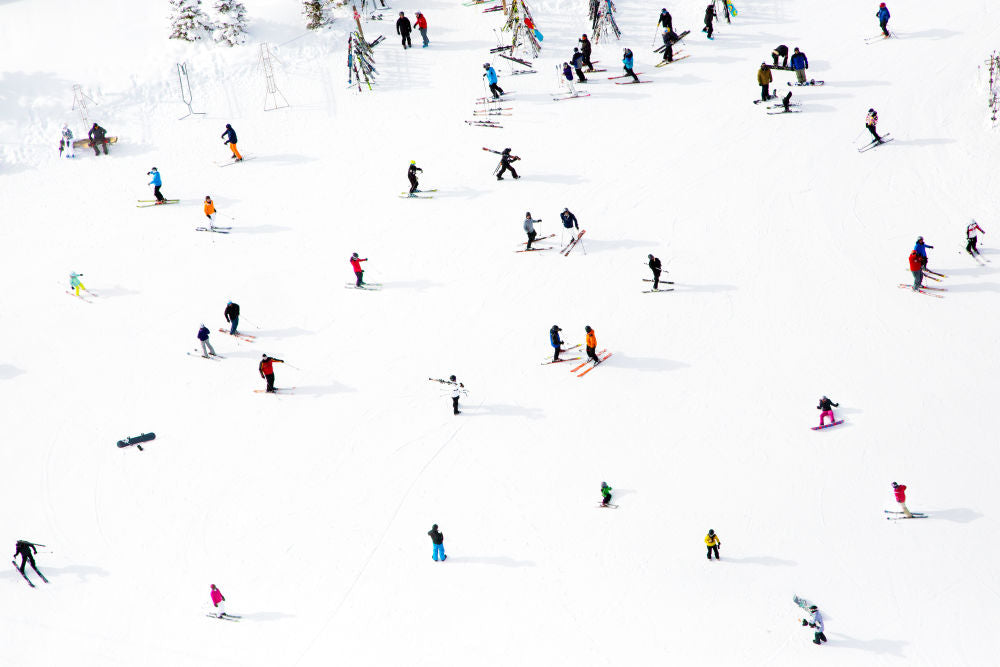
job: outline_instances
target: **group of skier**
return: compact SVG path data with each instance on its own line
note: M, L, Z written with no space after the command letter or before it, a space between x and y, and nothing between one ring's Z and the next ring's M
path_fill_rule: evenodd
M90 129L88 133L89 145L94 149L95 155L99 156L101 153L99 149L103 149L103 155L109 155L108 146L109 140L106 135L106 130L95 122ZM70 158L75 158L74 136L67 124L63 124L59 144L59 152L61 157L65 152L65 157Z
M585 335L585 347L588 360L595 366L601 363L602 360L598 357L596 350L597 344L596 331L588 325L584 327ZM550 344L553 348L553 362L560 362L559 355L566 351L561 347L566 344L561 338L560 333L563 329L555 324L550 328L549 335Z

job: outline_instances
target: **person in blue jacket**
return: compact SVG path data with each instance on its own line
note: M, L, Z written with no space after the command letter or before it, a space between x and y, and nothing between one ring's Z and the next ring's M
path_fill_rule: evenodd
M919 236L914 247L914 250L921 259L922 266L926 268L928 261L928 257L926 251L927 247L932 249L935 247L925 244L923 236Z
M157 204L161 204L165 201L165 197L161 193L160 189L162 185L162 181L161 176L156 167L154 167L146 174L152 176L152 180L148 184L154 186L154 193Z
M228 144L232 153L232 158L238 161L242 161L243 159L237 148L237 143L238 139L235 131L230 124L226 124L226 129L219 138L224 138L227 140L223 144Z
M568 208L564 208L564 211L560 215L564 228L570 230L574 229L579 230L578 222L575 216Z
M213 356L217 356L215 351L209 340L209 329L202 323L197 335L198 339L201 343L204 358L209 358L209 355Z
M502 88L498 84L498 78L495 69L488 63L484 63L483 67L486 71L484 75L489 83L489 87L494 99L498 99L501 95L505 94Z
M791 58L791 66L795 73L797 81L801 86L806 84L805 70L808 68L808 61L806 55L803 53L796 47Z
M561 347L564 344L559 334L561 328L556 325L553 325L549 332L550 338L550 343L554 349L553 362L559 361L559 354L564 351Z
M633 69L634 60L632 51L628 48L624 48L623 56L622 60L625 74L633 77L634 83L638 83L639 80Z
M879 24L885 38L891 37L887 28L887 23L890 18L890 13L885 3L880 3L879 9L876 15L879 20Z

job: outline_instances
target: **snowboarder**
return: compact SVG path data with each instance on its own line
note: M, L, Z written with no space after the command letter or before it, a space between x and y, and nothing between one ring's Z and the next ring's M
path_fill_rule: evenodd
M923 260L916 250L912 250L909 256L909 267L914 279L913 291L917 291L922 288L923 270Z
M218 617L218 618L222 618L226 615L225 608L225 599L220 590L213 584L211 584L210 593L210 597Z
M819 645L823 642L827 641L824 631L824 622L823 617L816 605L811 605L808 610L812 618L808 621L804 619L801 620L803 626L808 626L815 629L814 638L813 643Z
M564 351L561 347L564 343L561 339L559 333L562 329L557 325L553 325L551 328L549 333L550 337L550 343L554 349L553 358L553 362L560 360L558 355Z
M531 250L532 243L536 237L537 233L534 228L534 222L540 222L540 220L536 221L532 219L530 212L526 212L525 219L523 223L523 228L528 238L527 245L527 250Z
M719 551L719 547L721 546L721 542L717 535L713 529L709 529L708 533L704 539L705 544L707 548L707 557L710 561L714 552L716 560L720 560Z
M789 53L787 45L782 44L776 47L772 52L773 66L778 67L778 63L779 57L783 59L781 67L787 68Z
M622 61L625 74L632 77L635 83L639 83L638 77L633 71L634 61L633 53L629 48L624 48Z
M230 331L230 335L237 335L238 324L240 315L240 306L232 301L228 301L224 312L224 316L227 322L231 323Z
M875 142L879 144L883 143L883 139L878 134L876 130L878 119L877 112L871 107L866 117L865 125L866 127L873 137Z
M714 0L713 3L708 5L706 8L704 20L705 24L703 31L707 33L707 38L713 41L713 20L717 17Z
M80 297L80 290L82 289L86 292L86 288L83 284L79 279L84 274L79 274L75 272L71 272L70 277L70 289L74 291L76 296Z
M905 503L906 499L905 493L906 489L906 485L897 484L897 482L893 482L892 485L896 502L900 505L903 513L906 518L913 518L912 514L908 509Z
M885 2L880 3L880 7L876 14L879 20L879 25L882 31L884 39L890 37L890 33L887 29L887 23L890 18L890 14Z
M154 167L146 174L152 176L152 180L147 185L154 185L154 193L157 204L161 204L165 201L165 197L161 193L160 189L162 185L162 178L156 167Z
M977 246L979 232L985 234L985 232L973 218L967 226L967 241L966 252L973 256L980 255Z
M505 94L502 88L498 84L498 78L495 69L488 63L484 63L483 67L485 71L484 75L487 79L489 87L494 99L498 99L501 95Z
M769 86L773 79L770 69L767 66L765 62L762 62L757 74L757 81L761 88L761 101L766 101L770 99Z
M594 67L591 61L592 45L586 34L582 34L581 39L577 41L581 45L580 47L583 58L583 63L587 68L587 72L594 72Z
M396 22L396 31L401 37L401 42L404 49L411 48L412 46L410 35L412 28L411 22L405 15L403 11L399 11L399 17Z
M673 62L673 44L680 40L671 28L666 28L662 34L662 38L664 45L664 51L663 60L666 62Z
M275 380L273 368L273 363L284 363L283 360L271 357L266 354L262 354L262 359L259 365L259 372L262 378L266 379L266 393L275 393L274 382Z
M585 326L586 338L586 351L588 359L593 361L595 366L600 363L600 360L596 353L596 348L597 344L596 339L596 332L589 326Z
M203 357L208 358L210 356L218 356L209 340L210 330L202 323L198 332L197 337L201 344L203 353Z
M511 148L507 147L501 152L500 169L496 176L497 180L503 180L503 174L509 170L514 179L519 179L520 177L512 166L513 162L520 160L519 156L511 155Z
M216 211L214 204L210 196L206 195L204 205L204 212L206 216L209 220L210 225L210 229L214 229L214 222Z
M652 272L653 276L653 285L652 289L655 291L658 290L658 286L662 269L661 260L652 254L648 254L648 265Z
M587 80L583 73L582 68L584 63L584 59L583 55L578 48L574 48L571 60L572 65L578 78L578 81L582 83L587 81Z
M453 386L451 398L452 398L453 408L453 414L456 415L461 414L460 410L458 409L459 399L461 392L465 385L459 382L454 374L449 377L450 382Z
M602 481L601 488L602 500L601 507L607 507L611 503L612 497L612 488Z
M16 551L12 558L16 559L19 554L23 560L19 568L20 574L25 575L25 570L26 564L30 564L32 568L38 575L44 579L44 575L39 571L34 560L34 556L37 552L37 545L33 543L23 540L16 540Z
M237 148L237 136L235 131L230 124L226 123L226 129L219 138L225 138L224 145L228 144L233 155L231 159L235 159L237 161L242 161L243 159Z
M805 84L806 80L805 71L808 67L808 60L805 54L797 47L796 47L791 58L791 66L795 73L797 82L800 84Z
M88 135L91 145L95 151L95 155L100 155L98 148L99 146L103 147L103 151L105 155L108 155L108 151L106 138L106 130L95 122L89 132Z
M578 94L573 83L573 71L569 63L564 62L562 68L562 75L571 97L576 97Z
M415 172L422 172L421 168L417 167L415 161L412 159L408 168L407 177L411 187L408 193L409 197L415 197L415 194L418 190L418 180Z
M666 8L662 8L658 19L657 26L661 26L666 29L673 30L672 19L671 15Z
M437 524L434 524L428 534L432 540L433 548L432 557L434 561L445 561L447 557L444 551L443 541L444 539L443 533L439 529Z
M360 288L365 284L363 280L363 270L361 266L361 262L367 261L367 258L359 258L358 252L354 252L349 260L356 277L356 287Z
M560 216L564 229L571 230L575 229L579 230L578 222L575 216L568 208L564 208L564 210L560 215Z
M73 144L73 132L69 129L67 124L64 124L61 131L60 156L65 149L67 159L68 158L75 158L75 150Z
M416 25L421 35L422 41L423 41L422 48L428 47L429 43L427 36L427 22L425 16L419 10L416 14Z
M919 236L914 247L914 251L920 256L922 267L926 269L928 262L928 257L926 251L928 248L932 249L935 247L925 244L923 236Z
M832 409L834 407L839 407L839 404L835 403L830 399L824 395L821 398L817 407L821 412L820 426L823 426L827 417L831 419L831 424L837 422Z

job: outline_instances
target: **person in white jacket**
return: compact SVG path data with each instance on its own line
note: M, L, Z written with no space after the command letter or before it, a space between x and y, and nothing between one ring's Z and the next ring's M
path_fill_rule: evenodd
M451 396L453 404L453 411L454 415L462 414L458 408L459 399L462 388L464 388L464 384L458 382L455 375L451 375L449 379L451 384L453 385Z
M815 630L813 643L819 645L823 642L827 641L824 631L824 623L823 616L815 604L808 608L811 615L810 621L802 619L802 625L811 627Z
M73 146L73 132L69 129L67 124L64 123L61 134L62 138L60 146L60 154L65 150L65 157L70 158L75 158L75 150Z

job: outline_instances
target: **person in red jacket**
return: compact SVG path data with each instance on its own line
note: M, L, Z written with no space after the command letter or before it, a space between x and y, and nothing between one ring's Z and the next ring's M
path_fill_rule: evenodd
M356 276L356 287L360 288L365 284L363 281L363 270L360 263L368 260L365 258L359 258L359 254L355 252L349 260Z
M259 365L259 370L261 377L265 379L267 384L266 391L268 393L275 393L273 363L285 363L281 360L264 354L262 356L262 360Z
M427 36L427 22L425 16L420 12L416 12L416 21L415 23L421 35L423 42L422 48L426 48L429 44Z
M908 509L905 503L906 498L905 493L907 487L893 482L892 485L894 492L896 502L900 505L904 515L908 518L913 518L912 514Z
M915 249L909 256L909 267L913 276L914 280L913 290L916 291L922 287L923 269L923 259Z

